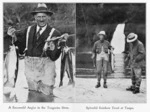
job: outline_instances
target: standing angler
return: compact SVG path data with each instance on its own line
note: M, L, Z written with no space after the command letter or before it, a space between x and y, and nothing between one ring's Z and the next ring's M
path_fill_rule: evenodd
M127 37L127 41L129 44L129 53L130 65L129 63L131 70L131 77L132 83L131 87L130 87L125 90L130 91L131 91L135 94L140 92L140 87L142 79L141 75L142 73L142 67L144 64L145 53L145 49L143 44L142 42L138 40L138 38L137 34L133 33L130 33Z
M92 58L94 59L94 58L96 59L96 63L97 77L97 81L98 81L96 86L94 87L97 88L101 86L100 81L101 81L102 69L103 71L103 76L104 82L103 87L106 88L107 88L107 80L108 64L109 59L108 54L108 49L111 49L110 43L106 40L105 39L106 36L105 31L101 31L98 33L99 39L99 40L94 43L93 50Z
M59 57L61 52L61 47L57 44L61 42L58 39L53 41L47 41L45 40L49 40L54 37L58 37L60 36L60 32L50 26L49 27L48 21L53 13L47 9L47 5L42 3L37 5L39 6L32 12L31 13L34 17L36 22L37 23L31 26L30 26L18 36L16 32L16 29L12 28L13 27L8 28L7 36L11 36L11 37L15 38L15 45L18 46L20 53L24 53L22 52L25 51L25 74L28 84L29 90L33 90L36 91L41 92L46 95L50 95L53 94L53 90L55 82L56 73L55 72L55 59L56 61ZM69 35L65 34L60 37L62 37L67 38L68 36Z

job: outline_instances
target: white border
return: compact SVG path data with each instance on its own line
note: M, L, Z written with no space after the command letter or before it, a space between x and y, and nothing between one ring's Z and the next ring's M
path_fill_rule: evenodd
M7 109L9 105L12 106L51 106L57 106L61 107L62 106L66 106L70 108L69 110L33 110L39 112L43 111L48 112L70 112L149 112L150 110L150 85L150 71L149 66L150 46L149 41L150 43L150 26L149 28L150 22L150 2L147 0L108 0L94 0L96 1L90 0L69 0L63 1L65 0L58 0L60 1L52 0L38 0L34 1L28 0L23 0L19 1L15 0L2 0L0 3L0 32L0 63L0 91L1 89L0 96L0 111L3 112L25 112L23 111L27 112L31 111L29 109L21 110L9 110ZM76 3L81 3L85 2L92 3L98 3L96 2L103 3L135 3L133 2L140 3L146 3L146 21L147 19L146 28L147 31L146 34L147 56L147 103L140 104L126 103L122 104L124 103L111 104L103 103L69 103L47 103L3 103L3 94L2 90L3 86L2 80L3 82L3 76L2 72L3 68L3 58L2 60L3 54L2 56L3 52L3 2L50 2L57 3L55 2L64 3L69 2ZM130 111L130 110L92 110L91 111L86 109L86 106L110 106L108 107L115 106L121 106L119 107L125 106L134 107L134 110Z

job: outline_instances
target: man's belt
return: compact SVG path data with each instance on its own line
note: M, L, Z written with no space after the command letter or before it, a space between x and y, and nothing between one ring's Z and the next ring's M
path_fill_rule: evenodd
M106 53L106 51L103 53L108 54L108 50ZM95 54L101 54L102 52L98 53Z

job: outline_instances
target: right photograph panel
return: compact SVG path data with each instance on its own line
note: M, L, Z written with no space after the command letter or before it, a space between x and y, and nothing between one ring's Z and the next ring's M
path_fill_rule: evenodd
M76 102L83 103L147 103L146 94L146 40L146 3L118 3L114 4L110 3L77 3L76 6Z

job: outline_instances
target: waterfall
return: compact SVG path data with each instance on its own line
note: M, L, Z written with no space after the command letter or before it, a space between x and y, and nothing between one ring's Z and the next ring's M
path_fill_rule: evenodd
M125 37L124 32L125 24L124 23L122 24L118 24L113 35L112 42L111 40L111 44L114 48L114 54L120 54L124 51L125 47Z
M125 49L125 36L124 32L125 24L118 24L113 35L112 41L111 42L111 46L115 48L114 49L113 53L111 57L111 62L112 68L114 72L114 77L124 77L124 54L122 53Z

